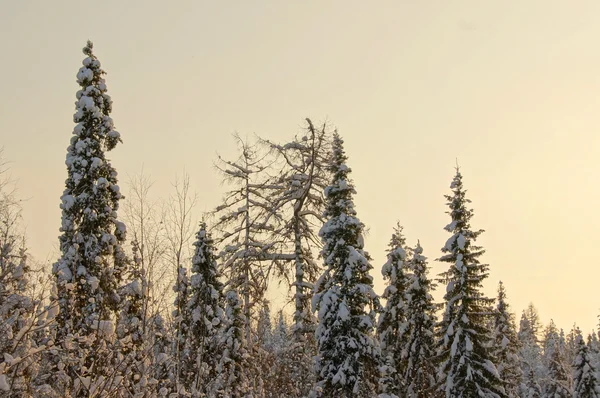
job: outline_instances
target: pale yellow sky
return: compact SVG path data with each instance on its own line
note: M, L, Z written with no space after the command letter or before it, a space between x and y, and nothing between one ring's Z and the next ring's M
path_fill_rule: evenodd
M189 1L21 2L0 0L0 139L23 197L31 253L43 259L56 247L60 216L59 201L66 175L64 158L73 127L75 76L83 57L81 50L88 38L94 41L95 51L107 72L107 85L114 102L113 119L125 142L110 155L123 183L144 166L160 190L168 190L175 175L185 167L200 195L200 212L217 206L223 189L212 165L216 151L226 156L234 154L233 131L282 141L297 132L305 117L333 122L344 137L358 193L356 201L360 219L371 229L365 245L374 259L376 290L383 291L380 271L391 229L399 218L412 244L419 238L436 274L446 267L434 261L449 235L441 228L449 222L443 195L447 193L458 157L475 211L474 227L487 229L480 242L487 250L484 260L492 266L485 290L494 295L498 280L503 280L518 320L521 310L533 300L545 324L551 319L567 330L575 321L587 332L597 325L599 272L597 251L600 220L599 153L600 99L600 3L594 0L573 2L546 0L510 1L336 1L329 2L257 1L235 2Z

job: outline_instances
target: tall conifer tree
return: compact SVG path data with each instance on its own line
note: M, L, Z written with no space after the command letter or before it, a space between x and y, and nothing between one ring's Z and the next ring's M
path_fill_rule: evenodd
M379 356L379 347L373 336L375 317L375 311L379 306L377 297L373 290L373 281L369 273L372 268L369 255L363 248L364 244L362 235L364 226L356 216L353 200L355 191L349 176L350 170L346 164L347 157L344 152L342 138L336 133L333 140L333 155L331 168L333 179L330 185L325 189L326 203L325 216L327 220L320 232L324 247L322 251L325 270L315 287L316 292L313 301L314 307L318 312L319 323L316 332L318 348L317 360L317 388L322 390L323 397L370 397L375 395Z
M483 230L472 230L470 223L474 211L469 208L470 200L466 198L466 192L464 188L460 171L458 169L451 185L452 194L446 196L450 210L451 223L444 228L452 234L442 249L443 255L439 260L450 264L449 270L441 275L441 282L447 284L445 298L445 310L439 328L439 359L438 382L442 383L447 398L478 397L505 397L504 388L493 363L490 348L491 335L487 327L493 313L492 305L494 300L485 296L481 291L483 281L488 275L489 265L479 263L479 257L485 253L483 249L475 244Z
M75 336L79 344L77 361L70 361L68 374L76 385L83 385L78 394L86 394L92 386L88 378L100 378L113 374L110 365L110 340L114 331L114 323L120 300L118 290L127 261L122 246L126 232L125 225L116 218L121 195L117 181L117 173L104 154L122 141L120 135L115 129L111 118L112 100L108 94L100 62L93 53L92 43L88 41L83 51L86 57L77 75L77 81L81 87L76 96L74 120L76 124L67 152L66 161L68 175L64 192L61 198L62 220L60 240L61 257L53 266L53 272L56 277L60 310L57 321L57 335L59 343L65 342L67 350L72 346L66 342L67 337Z

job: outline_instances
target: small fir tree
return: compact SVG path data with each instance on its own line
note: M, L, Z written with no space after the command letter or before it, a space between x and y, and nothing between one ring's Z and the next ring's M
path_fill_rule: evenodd
M432 292L436 285L428 277L428 270L427 261L419 242L418 242L408 263L409 276L406 293L406 318L407 328L406 333L407 337L405 346L402 351L402 361L406 362L402 383L405 387L403 394L406 398L426 398L434 395L435 381L435 340L434 331L436 320L436 313L437 307L433 302Z
M223 298L223 285L219 280L220 276L213 239L206 229L206 223L201 222L194 244L195 250L192 263L187 310L191 317L191 325L187 342L186 351L190 353L185 372L186 376L185 383L191 391L198 391L206 393L216 378L216 371L220 358L220 334L224 323L225 315L222 304Z
M248 377L248 368L250 367L248 363L249 356L246 348L244 335L245 321L242 311L242 305L237 293L235 290L230 290L225 294L226 302L226 318L222 338L223 351L217 369L217 379L209 396L230 397L250 397L252 393L252 389Z
M182 386L186 387L184 381L193 379L193 373L186 373L187 370L184 364L189 364L192 360L192 354L189 350L187 343L189 337L192 320L191 315L188 309L187 305L189 297L189 279L187 270L182 264L178 268L178 275L176 279L177 283L173 287L176 297L174 302L173 319L173 325L176 337L173 342L172 350L176 375L176 385L179 392Z
M496 362L496 366L499 374L503 382L507 398L519 398L519 391L522 381L522 372L518 355L520 347L515 325L514 316L510 311L510 307L506 300L506 292L503 283L499 282L497 304L494 314L493 356Z
M387 262L383 265L382 270L383 277L389 284L384 291L382 296L387 302L380 315L377 330L379 339L383 365L379 388L382 393L388 394L403 395L404 387L403 380L406 364L402 357L407 343L407 334L408 324L406 318L407 305L405 296L408 283L408 277L406 270L407 253L406 248L406 240L402 233L403 227L398 223L394 230L391 240L388 246Z

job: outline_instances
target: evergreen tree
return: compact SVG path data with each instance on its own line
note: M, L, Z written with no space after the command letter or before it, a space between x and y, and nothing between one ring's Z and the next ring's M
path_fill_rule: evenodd
M505 393L508 398L518 398L522 379L522 371L518 354L520 346L515 326L514 316L510 311L509 305L506 301L506 292L503 283L499 282L497 304L494 314L494 331L493 354L498 372L504 384Z
M522 395L523 398L542 398L542 390L532 369L528 369L530 370L526 373L524 393Z
M521 362L521 369L528 378L531 371L536 381L544 378L545 369L541 362L541 358L542 352L539 344L537 335L539 330L539 317L533 304L529 304L528 308L522 312L519 331L517 336L520 344L519 355ZM522 387L523 395L526 396L526 392L530 390L531 386L529 380Z
M316 360L317 380L317 388L326 397L370 397L375 394L378 369L379 353L378 345L373 336L375 312L379 305L377 297L373 290L373 281L369 273L372 268L369 255L363 248L364 244L362 234L364 226L356 216L353 201L354 187L348 176L351 170L346 166L346 156L343 149L343 141L336 132L333 141L333 155L331 168L333 179L330 185L325 189L326 207L324 215L327 220L319 232L324 245L321 255L324 261L325 270L316 285L313 306L318 312L318 326L315 333L318 346L318 352Z
M241 302L235 290L230 290L225 294L226 302L226 319L222 339L223 351L217 369L218 375L212 391L207 395L212 396L239 398L246 397L251 397L252 391L248 377L248 353L245 345L244 330L246 322L243 316Z
M192 260L191 277L189 289L189 299L187 303L187 310L191 317L191 325L186 343L186 351L190 353L188 360L186 364L184 383L190 391L203 391L207 393L209 384L214 382L220 355L220 333L224 323L225 314L222 307L223 293L223 285L219 280L220 276L213 239L206 229L206 224L202 221L194 243L195 251Z
M173 317L173 325L176 337L173 342L172 350L176 375L176 381L177 391L182 392L181 387L186 387L184 380L190 380L194 377L193 373L186 373L185 365L193 361L192 354L189 350L187 343L189 336L192 322L192 318L187 306L189 295L189 279L186 268L181 264L178 268L178 275L176 279L177 282L173 288L176 296L174 303L175 308L172 313Z
M523 344L528 343L539 343L539 336L542 326L540 321L538 312L533 303L530 303L524 311L523 310L521 321L519 333L519 338Z
M297 369L296 359L294 355L296 351L293 348L293 339L288 330L289 328L283 316L283 312L280 310L277 325L274 327L272 345L274 360L269 373L269 387L266 392L266 397L304 397L308 396L302 392L306 389L299 385L299 380L294 377L294 373Z
M116 219L121 196L117 180L117 173L105 156L105 152L112 150L121 141L120 134L114 130L113 122L109 115L112 109L112 101L108 93L99 61L92 51L92 44L89 40L83 51L86 56L77 75L77 80L81 88L77 93L76 110L74 117L75 126L66 157L68 175L64 192L61 198L62 220L60 240L61 257L53 266L53 272L56 278L60 310L57 320L57 337L67 351L76 346L77 359L68 361L68 375L79 395L87 395L89 390L101 388L89 380L96 379L105 386L109 377L114 375L111 365L111 341L114 331L114 323L120 300L118 290L127 261L125 254L121 246L125 239L125 225Z
M551 318L549 325L545 328L542 341L543 355L543 362L546 367L550 362L555 349L564 349L560 343L560 334L559 330Z
M388 246L387 262L383 265L382 270L383 277L389 284L385 289L382 296L387 302L380 315L377 330L379 339L383 365L380 383L380 389L382 393L400 395L404 392L406 387L403 383L403 378L405 371L406 363L403 359L403 350L407 347L408 331L408 325L406 317L407 308L405 296L409 278L406 272L406 240L402 233L403 227L398 223L394 230L391 240Z
M580 329L574 324L570 332L565 336L564 332L561 328L561 340L562 347L564 354L564 360L566 364L573 364L577 355L579 349L578 340L581 335Z
M261 309L259 315L257 326L257 336L260 346L265 350L269 352L273 352L273 328L271 319L270 306L267 300L265 300Z
M438 370L438 382L443 383L447 398L470 397L505 397L502 384L492 360L492 354L489 347L491 339L490 332L486 326L493 314L492 305L494 300L487 297L481 292L482 282L488 275L489 266L480 263L479 258L485 251L474 243L483 230L471 230L470 221L474 213L468 206L471 201L466 198L460 171L458 169L451 185L452 195L446 196L450 210L451 223L444 228L452 234L442 249L443 255L439 260L450 264L449 270L441 275L441 283L447 283L445 298L445 309L442 320L439 326L438 355L440 362Z
M430 397L434 394L435 382L435 342L434 329L436 321L436 313L437 307L433 302L432 292L436 285L428 277L428 270L426 258L422 255L423 249L418 242L412 253L412 256L408 263L409 276L406 293L406 344L403 350L402 361L406 362L402 383L405 387L403 396L407 398L425 398Z
M589 335L587 346L583 338L580 334L577 343L578 347L576 357L573 364L574 372L573 398L596 398L600 397L599 389L599 385L596 373L596 369L593 363L591 352L592 339Z
M549 350L550 354L547 365L547 376L545 384L543 388L544 391L542 397L545 398L568 398L572 397L569 379L569 372L564 362L562 351L557 340L554 347Z

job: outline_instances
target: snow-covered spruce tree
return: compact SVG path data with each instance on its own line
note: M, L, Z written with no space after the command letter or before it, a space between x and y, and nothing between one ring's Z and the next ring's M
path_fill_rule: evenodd
M322 395L328 397L373 397L376 393L376 386L378 378L379 348L373 334L375 319L375 312L379 306L378 298L373 289L373 281L369 273L372 268L369 255L364 249L363 234L364 226L357 217L353 202L354 188L349 176L350 170L347 165L341 137L336 133L333 139L333 152L331 168L333 176L331 184L325 189L326 203L325 217L327 221L321 229L320 233L324 246L321 254L324 260L325 271L315 285L315 294L313 298L313 308L318 311L318 325L315 333L318 346L316 361L317 381L316 389L322 391Z
M525 386L522 393L521 397L526 398L542 398L542 391L541 387L537 381L537 379L533 370L529 369L525 377Z
M542 361L546 367L550 362L555 349L562 349L565 347L561 347L560 340L560 334L559 330L553 320L551 319L549 324L544 330L542 342L542 346L543 350Z
M520 346L518 338L513 314L506 300L506 291L502 282L499 282L498 291L497 303L494 315L493 355L499 375L503 382L506 395L509 398L518 398L522 379L522 373L519 355L518 355Z
M284 318L282 310L280 311L277 324L274 329L273 334L272 347L274 359L269 373L268 382L268 387L265 392L267 397L306 397L299 385L299 380L294 377L298 367L296 363L294 344L293 337L289 331L289 328Z
M67 363L67 373L79 395L85 395L92 389L107 391L106 387L114 373L111 367L111 347L114 329L114 322L120 299L118 290L127 262L126 256L121 246L125 239L125 225L117 220L117 212L121 196L117 182L117 173L105 156L105 152L112 150L121 140L120 135L115 129L111 118L112 100L108 94L100 63L92 51L92 44L89 40L83 51L86 56L77 75L77 81L82 88L77 92L76 110L74 117L75 126L66 157L68 175L64 192L61 198L62 220L60 240L61 257L53 266L53 272L56 278L60 311L57 320L57 338L67 351L76 343L78 359ZM103 386L96 385L89 378L102 382Z
M553 349L550 350L550 355L546 364L546 374L547 374L543 388L543 398L571 398L571 384L569 380L570 376L570 369L564 362L563 354L558 341L557 341Z
M240 157L234 161L225 160L219 157L216 167L224 177L224 181L229 183L234 187L225 196L223 203L216 208L214 212L217 217L216 230L220 232L219 244L223 247L220 257L225 278L229 280L232 288L238 291L243 300L242 310L245 322L245 337L250 349L252 345L251 326L252 315L257 315L254 306L262 302L266 291L269 274L267 264L271 264L273 243L269 241L269 232L273 230L274 214L272 206L266 199L269 195L270 185L266 179L264 155L259 150L236 135L235 137L241 153Z
M519 331L517 335L520 344L519 355L521 363L522 373L528 377L531 370L533 376L537 383L544 378L545 369L541 361L541 357L542 353L540 345L538 343L538 334L540 327L539 317L533 304L529 304L528 308L524 310L521 317ZM524 379L524 383L521 388L523 396L530 388L528 385L532 383Z
M223 294L223 286L219 279L220 275L217 264L217 259L213 240L207 229L205 222L201 222L194 244L195 250L193 255L187 307L187 311L191 318L191 325L188 334L185 351L190 353L183 367L183 382L189 392L207 394L210 386L214 381L220 354L220 331L223 326L225 313L222 306Z
M402 379L402 383L405 387L403 393L406 398L426 398L434 395L436 370L434 361L435 355L435 338L434 331L436 320L437 305L433 301L432 292L436 285L428 277L428 270L426 258L423 254L423 249L418 242L416 246L412 251L412 255L407 265L409 276L406 291L406 321L407 325L406 336L406 344L403 350L402 360L406 362L405 368Z
M470 200L467 199L460 172L457 167L456 174L451 185L452 195L445 195L450 209L451 223L444 228L452 234L442 249L444 255L438 260L450 264L450 269L441 275L440 283L446 283L445 310L438 328L439 335L438 344L438 357L440 361L438 369L438 381L445 392L447 398L472 397L505 397L504 389L492 360L492 355L490 347L491 335L487 325L493 314L493 299L486 297L481 291L483 281L488 275L489 265L479 263L479 258L485 251L474 243L483 230L471 230L470 222L474 212L469 207Z
M248 377L249 358L245 342L244 331L246 322L242 310L242 304L237 293L234 289L230 289L225 293L226 303L226 318L223 330L222 341L223 351L217 369L217 378L215 382L211 387L208 396L237 398L252 397L252 387Z
M406 240L402 233L403 227L398 223L392 235L387 256L387 261L382 268L383 277L389 284L385 289L382 296L387 302L379 317L377 331L379 339L383 365L381 371L380 392L389 394L404 395L405 389L403 378L405 371L406 363L402 358L407 342L406 301L405 295L408 284L408 276L406 272Z
M573 394L573 398L596 398L600 397L600 385L597 378L595 365L594 367L591 350L592 341L591 336L588 336L588 343L586 344L583 338L580 334L577 343L578 347L576 357L573 364L574 372Z
M563 350L564 358L564 363L568 365L574 363L579 348L578 344L578 340L581 335L581 332L578 326L574 324L570 332L565 336L564 330L561 328L560 335L560 343Z

